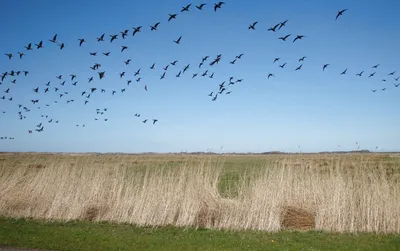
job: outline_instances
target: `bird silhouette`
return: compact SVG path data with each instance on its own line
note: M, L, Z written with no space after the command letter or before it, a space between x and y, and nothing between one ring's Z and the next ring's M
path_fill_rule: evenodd
M294 38L293 43L297 40L302 39L306 36L302 35L297 35L295 39Z
M278 30L279 30L285 26L288 21L289 20L285 20L285 21L280 23L279 26Z
M30 43L26 46L23 46L28 50L32 50L32 43Z
M118 34L114 35L109 35L110 37L110 42L111 44L114 40L118 39Z
M132 28L134 29L132 36L135 36L136 33L141 32L141 30L142 26L140 26Z
M43 48L43 41L41 41L37 44L35 44L37 47L37 49Z
M161 75L160 79L164 79L166 74L166 72L165 72Z
M259 22L257 21L255 22L254 23L249 25L248 29L251 30L249 29L255 30L255 25Z
M268 31L276 32L276 30L280 25L280 23L279 23L274 26L269 28Z
M203 8L206 4L207 3L203 3L198 6L196 6L197 9L202 10Z
M180 42L182 38L182 36L181 36L176 40L173 41L177 44L180 44Z
M157 119L153 119L153 126L158 120Z
M330 64L324 64L323 67L323 71L327 68Z
M375 65L371 68L375 68L375 69L379 67L381 65L379 64Z
M269 79L271 77L275 77L274 74L270 73L269 73L267 78Z
M286 41L287 38L291 36L291 34L289 34L283 37L279 37L280 40L285 41Z
M339 17L339 16L343 15L344 12L348 10L346 9L345 9L338 11L338 12L336 16L336 20L335 18L336 21Z
M214 6L214 12L218 11L216 10L222 8L222 5L226 3L224 2L217 2L219 3L215 3Z
M48 40L51 42L54 43L58 42L56 40L57 38L57 34L55 34L52 39Z
M340 75L345 75L347 72L347 67L343 72L342 71Z
M79 46L83 46L82 45L85 41L86 43L85 39L81 38L82 39L78 39L79 43Z
M121 46L121 52L126 51L124 50L128 49L128 46Z
M173 19L176 19L177 15L178 14L169 14L168 22L169 22Z
M184 8L183 6L181 12L188 11L189 11L189 9L191 5L192 4L190 4L186 5Z
M151 31L157 30L157 28L160 23L161 22L157 22L155 25L151 26L149 27L151 27Z
M104 40L104 38L105 34L104 33L99 37L97 38L97 42L105 41Z
M302 63L301 65L296 68L295 71L301 70L301 69L303 65Z
M356 74L356 76L360 76L361 77L364 72L364 71L359 72L361 73Z

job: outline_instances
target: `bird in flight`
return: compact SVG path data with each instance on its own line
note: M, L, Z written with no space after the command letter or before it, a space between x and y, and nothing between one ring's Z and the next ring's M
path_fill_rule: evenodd
M122 52L127 49L128 49L128 46L121 46L121 52Z
M186 5L188 6L182 7L182 8L181 12L188 11L189 11L189 9L191 5L191 4Z
M28 50L32 50L32 43L30 43L26 46L24 47Z
M346 9L344 9L340 11L339 10L336 16L336 17L335 21L336 20L340 17L339 16L343 15L344 12L348 10Z
M219 3L215 3L214 6L214 10L216 13L217 9L222 8L222 5L226 3L222 2L217 2Z
M359 72L361 73L356 74L356 76L360 76L361 77L364 72L364 71Z
M37 47L37 49L43 48L43 41L40 41L39 44L35 44Z
M285 26L288 21L289 20L285 20L285 21L280 23L279 26L278 30L279 30Z
M77 40L80 41L79 44L79 46L83 46L82 45L85 41L86 43L85 39L82 38Z
M269 28L268 31L276 32L276 30L280 24L279 22L278 24L277 24L274 26Z
M395 71L392 72L387 75L391 76L389 75L393 75L397 72Z
M177 44L181 44L180 43L182 36L181 36L176 40L173 41Z
M347 67L343 72L342 71L340 75L345 75L347 72Z
M291 36L291 34L289 34L283 37L279 37L279 39L283 40L281 41L286 41L287 38Z
M155 25L151 26L149 27L151 27L151 31L157 30L157 28L160 23L161 22L157 22Z
M241 54L236 56L236 59L241 59L241 58L244 54L243 53Z
M375 72L373 73L371 73L368 78L372 77L377 73Z
M295 39L294 38L293 43L297 40L302 39L306 36L302 35L297 35Z
M270 73L268 75L268 79L271 77L275 77L274 74Z
M251 30L249 29L255 30L255 25L259 22L257 21L255 22L254 23L249 25L248 29Z
M304 61L305 57L306 58L308 57L304 56L298 60L300 61L298 62Z
M111 43L116 39L118 39L118 34L114 35L108 35L111 37L110 42Z
M97 42L104 41L104 38L105 34L102 34L101 36L97 38Z
M10 54L5 54L9 59L10 61L13 56L13 54L9 53Z
M323 67L323 71L327 68L330 64L324 64Z
M375 68L375 69L379 67L381 65L379 64L375 65L371 68Z
M132 36L135 36L136 33L141 32L141 30L142 26L140 26L132 28L134 29Z
M153 119L153 126L158 120L157 119Z
M206 4L207 3L203 3L198 6L196 6L197 9L202 10L202 9Z
M274 63L280 60L280 58L275 58L273 62Z
M49 42L56 43L57 35L58 34L55 34L52 39L48 40L51 41Z
M176 19L177 15L178 14L169 14L169 18L168 21L169 23L172 19Z
M303 65L302 63L300 66L295 69L295 71L300 70L301 70L301 69Z

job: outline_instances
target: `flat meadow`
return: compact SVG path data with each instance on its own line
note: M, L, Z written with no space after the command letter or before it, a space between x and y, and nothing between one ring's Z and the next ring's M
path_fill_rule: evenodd
M164 228L203 229L209 231L232 231L238 233L245 231L267 232L271 234L289 231L295 233L320 232L332 234L363 234L381 236L393 236L399 245L400 221L400 154L369 153L232 155L148 154L136 155L120 154L49 154L27 153L1 153L0 159L0 225L6 226L12 220L25 222L26 218L44 224L72 224L70 222L85 222L89 224L126 224L139 228ZM12 244L11 237L4 239L0 242Z

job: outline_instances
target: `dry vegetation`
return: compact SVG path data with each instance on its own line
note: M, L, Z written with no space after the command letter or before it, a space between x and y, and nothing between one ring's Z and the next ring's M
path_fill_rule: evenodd
M312 229L339 232L357 232L400 233L400 158L396 156L373 154L345 155L228 156L130 155L85 155L81 156L30 154L0 154L0 215L8 217L29 217L52 220L65 220L84 219L94 221L126 222L138 225L163 226L167 225L203 227L221 229L252 229L270 231L285 229L307 230Z

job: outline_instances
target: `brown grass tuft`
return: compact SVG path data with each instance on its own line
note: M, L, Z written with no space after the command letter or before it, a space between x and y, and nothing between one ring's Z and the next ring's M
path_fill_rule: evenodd
M103 206L95 205L91 205L84 209L82 216L82 219L89 221L96 221L100 220L104 217L107 212L107 207Z
M45 165L39 164L30 164L29 163L28 168L37 169L42 169L46 167Z
M281 224L282 228L290 230L296 230L303 231L314 230L316 225L316 223L315 219L316 215L315 214L303 209L296 207L291 206L287 206L283 208L281 216Z

